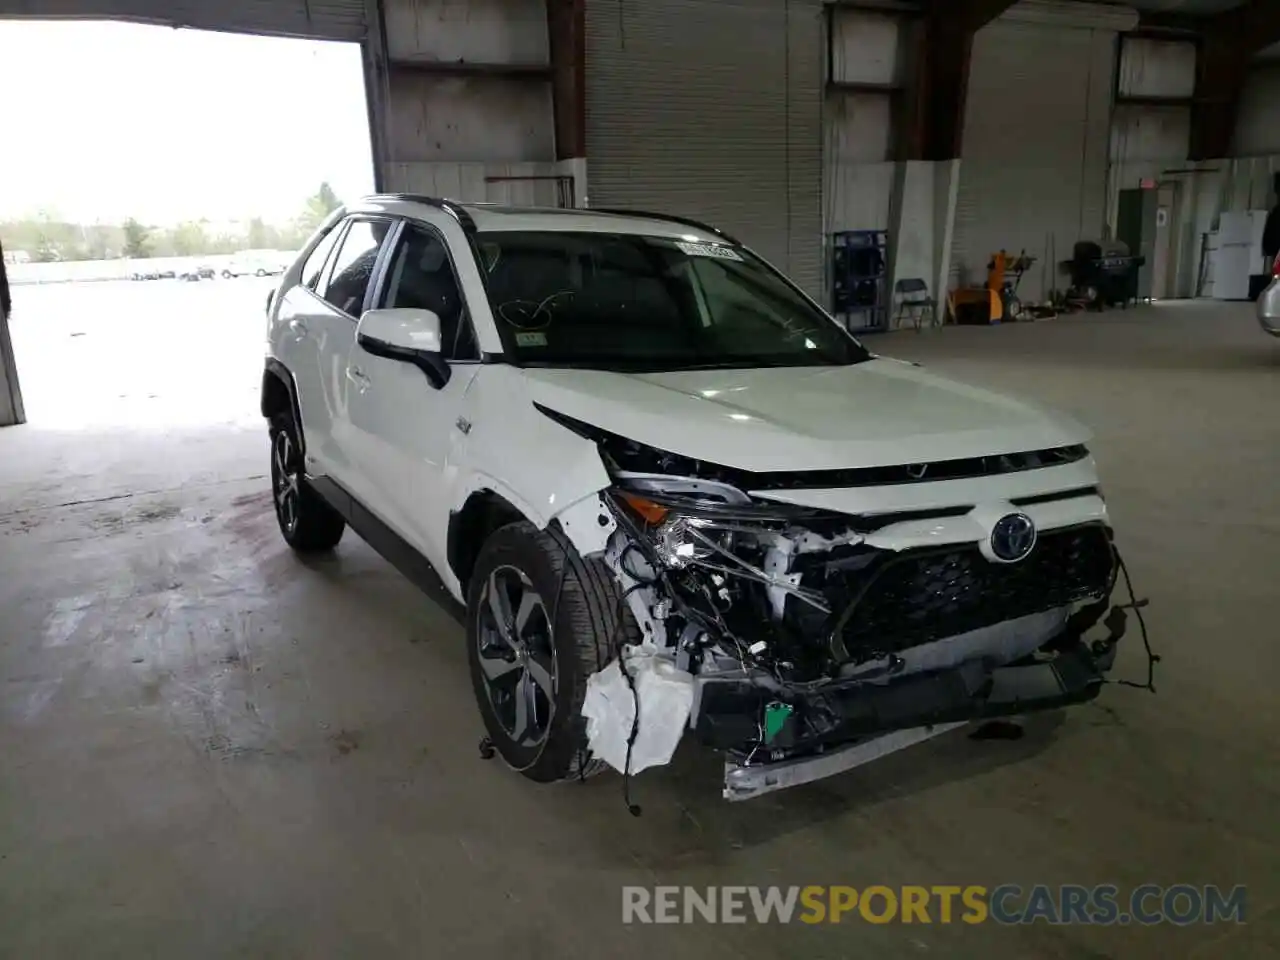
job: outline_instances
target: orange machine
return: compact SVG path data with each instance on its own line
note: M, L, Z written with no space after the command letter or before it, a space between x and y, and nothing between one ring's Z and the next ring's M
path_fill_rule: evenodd
M960 288L950 294L950 311L957 324L997 324L1006 319L1016 319L1020 311L1020 303L1016 295L1016 286L1022 275L1035 259L1023 254L1013 258L1004 249L993 255L988 265L987 284L982 287ZM1011 273L1014 279L1007 279Z

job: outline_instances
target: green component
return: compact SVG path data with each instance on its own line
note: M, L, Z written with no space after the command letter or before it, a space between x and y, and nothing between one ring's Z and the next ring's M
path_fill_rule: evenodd
M782 730L794 710L790 705L779 702L770 702L765 709L764 724L765 744L771 743Z

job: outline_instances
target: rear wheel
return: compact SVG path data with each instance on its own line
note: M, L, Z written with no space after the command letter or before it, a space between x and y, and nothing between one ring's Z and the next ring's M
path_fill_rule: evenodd
M484 545L469 583L467 613L468 653L475 695L490 740L509 766L540 783L591 775L605 768L602 762L586 758L586 721L580 714L588 677L608 663L622 644L638 643L638 632L629 612L620 609L617 586L609 570L597 560L584 560L559 529L540 530L523 520L498 529Z
M306 481L295 427L290 417L279 415L271 419L271 477L275 512L282 535L291 548L300 553L329 551L341 540L346 522Z

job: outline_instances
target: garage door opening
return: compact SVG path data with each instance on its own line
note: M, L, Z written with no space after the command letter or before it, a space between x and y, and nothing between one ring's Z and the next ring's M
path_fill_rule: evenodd
M7 92L4 145L0 147L0 234L12 290L11 336L29 424L51 428L191 426L256 421L264 341L264 305L278 274L320 219L340 202L373 191L374 178L361 52L356 43L266 37L121 23L0 21L0 83Z

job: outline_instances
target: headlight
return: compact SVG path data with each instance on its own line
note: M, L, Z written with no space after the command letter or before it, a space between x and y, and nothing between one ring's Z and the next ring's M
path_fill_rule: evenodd
M647 540L651 561L668 569L682 570L693 565L711 573L712 583L723 588L725 575L742 578L794 595L828 614L831 609L822 596L800 586L799 575L786 573L786 558L795 547L790 533L811 534L810 522L823 519L823 512L779 503L755 501L743 495L743 502L729 504L688 496L672 495L615 488L610 493L621 520L632 525L633 533ZM846 536L849 522L840 517Z
M654 545L659 558L667 567L680 568L694 561L710 559L721 551L727 551L731 548L732 531L717 530L714 521L693 517L676 515L667 520L654 531Z
M664 498L660 500L633 491L617 490L617 498L643 525L659 561L668 568L682 568L695 561L707 559L730 547L732 532L722 529L724 522L703 514L713 506L692 501L681 502L682 498Z

